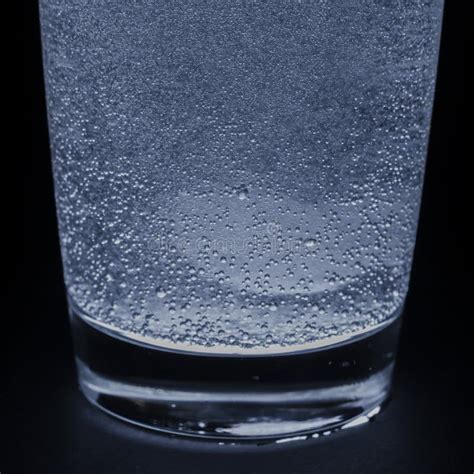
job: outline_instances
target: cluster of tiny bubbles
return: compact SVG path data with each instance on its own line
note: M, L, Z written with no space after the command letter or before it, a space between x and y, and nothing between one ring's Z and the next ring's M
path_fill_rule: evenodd
M363 1L354 9L351 1L277 2L204 1L148 2L139 8L132 3L47 1L43 5L46 79L52 136L58 213L66 282L70 296L82 313L117 330L184 347L227 347L233 350L307 344L368 329L389 319L401 308L407 289L422 180L435 62L438 0L421 2Z

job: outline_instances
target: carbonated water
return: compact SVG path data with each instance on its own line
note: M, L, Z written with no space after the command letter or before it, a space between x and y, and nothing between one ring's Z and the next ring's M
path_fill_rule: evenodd
M270 353L322 346L383 325L399 313L407 291L421 189L433 90L442 1L438 0L273 0L218 0L128 1L42 0L42 12L45 67L58 213L66 284L72 307L83 317L122 335L162 347L209 352Z

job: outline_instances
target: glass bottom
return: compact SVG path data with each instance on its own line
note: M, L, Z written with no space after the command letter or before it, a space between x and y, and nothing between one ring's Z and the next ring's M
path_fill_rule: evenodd
M71 318L77 358L80 386L87 399L110 414L130 422L149 428L175 434L226 440L259 440L313 434L358 425L376 413L389 394L400 323L400 317L394 317L385 326L335 345L326 346L322 349L270 355L233 355L201 354L163 349L127 340L87 321L71 310Z

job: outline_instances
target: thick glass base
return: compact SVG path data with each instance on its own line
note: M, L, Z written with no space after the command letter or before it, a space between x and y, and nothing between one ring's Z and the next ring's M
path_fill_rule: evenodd
M323 432L357 424L359 419L366 420L388 397L399 329L399 317L385 326L336 345L332 345L316 350L270 355L256 355L252 356L200 354L166 350L125 339L86 321L72 311L71 315L81 389L89 400L112 415L149 428L182 435L237 440L268 439Z

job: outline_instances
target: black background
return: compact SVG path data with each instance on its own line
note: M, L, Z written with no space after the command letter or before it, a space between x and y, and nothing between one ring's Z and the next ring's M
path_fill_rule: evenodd
M55 215L43 89L37 6L35 1L24 1L25 28L21 37L24 44L25 109L21 143L27 146L24 156L13 156L20 172L15 197L23 189L23 205L18 209L11 203L22 202L21 198L7 201L7 207L20 222L15 227L21 235L14 237L19 248L5 257L14 257L14 268L9 272L6 300L13 304L2 316L2 327L8 349L3 380L6 391L2 390L4 417L0 473L125 474L159 474L242 473L246 474L373 473L472 473L474 464L468 450L471 445L472 395L468 381L472 378L471 349L471 312L472 272L466 261L467 243L464 238L470 224L468 195L473 187L466 166L467 132L463 126L465 112L464 63L466 32L463 27L462 3L447 0L446 4L437 89L419 231L410 291L402 331L393 400L375 422L318 440L260 447L218 446L213 443L169 438L130 426L110 418L87 404L77 390L62 278Z

